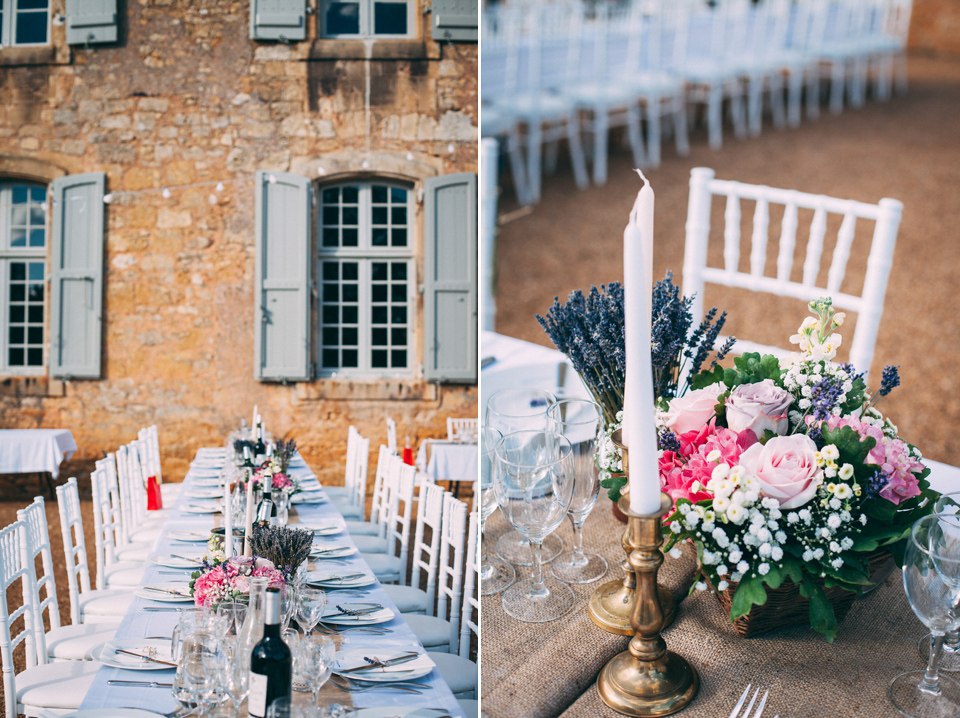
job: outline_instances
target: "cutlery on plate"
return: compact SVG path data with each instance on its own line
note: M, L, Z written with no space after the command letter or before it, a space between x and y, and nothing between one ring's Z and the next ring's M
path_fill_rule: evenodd
M176 663L155 658L148 655L138 653L130 650L119 648L114 648L115 652L138 657L142 659L176 668L179 665Z
M337 676L333 676L330 682L335 686L347 692L362 692L371 690L382 689L396 690L410 693L421 694L423 686L419 684L409 683L398 683L382 682L368 683L361 685L354 684L344 677L341 682L336 680Z
M179 612L183 610L183 609L179 607L157 606L146 606L140 609L144 611L155 612L170 612L174 611Z
M366 575L362 573L352 573L354 574L335 575L324 578L314 582L308 582L308 585L315 583L333 581L344 581L362 578Z
M367 614L374 613L383 609L382 605L378 604L370 604L370 605L355 609L347 608L337 605L336 609L342 614L350 616L359 616Z
M148 681L137 681L129 680L111 679L107 681L107 685L122 685L134 687L172 687L172 683Z
M349 673L359 671L363 671L385 667L400 664L414 660L418 658L420 654L416 651L412 651L400 656L382 661L374 656L372 659L364 657L371 664L340 670L336 672L340 674Z
M151 586L142 586L146 590L160 592L167 594L178 596L186 598L190 598L190 595L179 591L157 587Z

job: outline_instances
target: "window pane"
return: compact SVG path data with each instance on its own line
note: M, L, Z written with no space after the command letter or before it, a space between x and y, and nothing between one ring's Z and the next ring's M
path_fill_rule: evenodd
M322 333L322 343L326 346L336 346L339 342L339 329L336 327L324 327Z
M378 203L387 203L388 189L386 186L378 185L374 185L371 189L371 197L373 202Z
M27 342L34 345L43 344L43 327L32 326L28 328L28 337Z
M47 36L48 14L45 12L35 12L17 13L15 44L41 44L47 42Z
M405 206L394 206L391 210L391 220L394 225L406 225L407 210Z
M42 263L36 262L31 262L29 268L29 279L33 281L39 281L44 279L44 267Z
M41 229L30 229L30 241L29 243L30 247L45 247L45 236L46 234L45 229L39 228Z
M322 271L323 279L328 281L333 280L337 280L339 277L339 266L337 262L323 262Z
M391 200L395 203L407 203L407 190L402 188L396 187L391 187L390 190Z
M342 224L354 226L358 224L359 216L358 208L353 206L344 206L342 209Z
M42 348L29 348L27 352L27 366L42 366Z
M391 300L394 302L403 302L406 298L406 283L395 283L391 285Z
M327 187L322 192L322 200L324 204L335 204L339 201L340 187Z
M47 9L49 4L49 0L19 0L16 4L18 9L22 10L29 9Z
M387 307L383 306L375 306L371 308L371 320L373 324L386 324L388 315Z
M375 247L380 247L387 246L387 236L388 230L385 228L373 228L371 231L371 245Z
M9 290L9 300L15 302L21 302L25 300L26 296L26 288L24 284L18 284L11 284Z
M23 344L25 339L25 331L23 326L10 326L8 334L8 340L10 344Z
M8 352L8 362L10 366L24 366L24 350L21 348L15 348L11 347Z
M407 320L407 310L405 306L395 306L391 308L391 319L394 324L405 324Z
M322 312L322 323L327 324L337 323L339 318L339 308L335 305L333 306L324 306Z
M23 205L16 205L12 207L11 216L11 223L15 226L23 226L27 224L27 207Z
M342 352L342 366L345 368L356 368L358 365L358 354L357 350L349 349L351 350L344 349Z
M385 350L375 350L371 352L371 366L374 368L387 368L387 360L388 352Z
M344 247L358 247L358 230L354 229L346 228L342 230L342 239Z
M32 202L37 203L43 203L46 199L46 187L32 187L30 190L30 198Z
M42 284L30 284L29 287L28 297L31 302L43 302L44 288Z
M12 262L10 265L10 280L24 280L26 277L26 263L22 262Z
M359 298L358 293L358 284L353 283L351 284L344 284L342 288L343 302L357 302Z
M337 228L324 228L322 235L322 243L324 247L334 247L338 246L339 234Z
M28 196L28 188L23 185L15 185L12 189L12 200L14 204L23 204L27 202Z
M373 206L371 213L371 220L374 225L387 225L388 217L387 207L383 206Z
M392 246L399 247L403 247L407 246L407 229L395 229L392 230Z
M25 307L22 305L10 305L9 310L9 318L11 322L23 322L25 318Z
M407 342L407 328L395 327L391 329L391 344L396 347L399 346L405 346Z
M407 8L406 3L374 2L374 34L407 34Z
M32 305L28 307L28 321L31 323L42 323L44 319L43 312L43 305Z
M387 279L387 268L388 266L386 262L374 262L371 266L371 276L374 281L382 281Z
M342 274L344 280L358 280L358 263L354 262L345 262L342 266Z
M407 364L406 358L407 354L406 350L398 350L396 349L391 351L392 367L395 368L405 368Z
M372 328L371 333L371 344L374 346L387 346L387 330L384 328Z
M342 330L342 343L346 346L358 346L359 333L357 327L344 327Z
M337 368L339 365L339 351L336 349L324 349L322 353L322 366L325 368Z
M323 221L324 225L336 226L339 222L339 208L335 205L333 206L324 206L323 211Z
M350 185L352 186L346 186L342 188L343 203L357 204L359 200L359 187Z
M326 16L326 32L329 34L359 34L359 5L355 3L334 2L330 2L327 7Z
M26 230L22 229L11 229L11 247L26 247Z
M388 293L386 284L374 284L371 288L371 297L373 302L386 302Z
M403 262L394 262L391 266L391 278L394 280L405 280L407 277L407 264Z
M342 307L343 323L346 324L357 324L359 316L357 305L347 306Z
M339 298L339 288L338 284L328 283L323 284L323 302L336 302Z

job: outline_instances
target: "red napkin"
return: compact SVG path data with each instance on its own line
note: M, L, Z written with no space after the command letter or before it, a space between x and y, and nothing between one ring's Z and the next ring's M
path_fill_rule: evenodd
M159 510L163 508L162 495L161 496L160 486L155 476L149 476L147 480L147 510Z
M402 451L402 460L404 464L410 465L414 465L414 461L413 450L411 447L405 447Z

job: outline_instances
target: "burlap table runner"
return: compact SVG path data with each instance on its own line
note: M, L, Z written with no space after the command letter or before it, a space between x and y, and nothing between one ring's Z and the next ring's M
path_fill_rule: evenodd
M738 637L712 594L673 592L682 601L675 623L663 633L668 647L688 659L700 673L701 687L697 698L679 715L692 718L727 716L748 682L771 690L764 715L792 718L846 716L899 717L887 699L887 684L900 672L924 668L916 647L926 630L910 610L898 571L893 572L875 591L857 601L840 626L839 636L832 645L808 627L783 628L748 640ZM595 627L585 612L586 601L599 582L574 588L578 603L573 612L549 624L524 624L502 613L497 596L486 596L483 603L482 664L482 705L489 718L528 718L562 715L566 718L618 717L600 700L595 687L596 676L610 657L625 648L629 639L608 634ZM615 566L623 553L618 544L623 526L612 519L608 500L602 498L587 524L587 543ZM686 555L678 561L667 557L660 573L661 583L672 588L689 580L691 563ZM491 539L507 529L499 514L491 518ZM569 528L560 533L569 547ZM611 580L612 571L601 581Z

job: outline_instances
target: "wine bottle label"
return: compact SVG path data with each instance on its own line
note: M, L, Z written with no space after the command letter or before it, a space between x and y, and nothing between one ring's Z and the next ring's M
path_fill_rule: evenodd
M255 673L251 671L249 675L249 687L248 710L250 718L265 718L267 710L267 689L268 679L266 675Z

